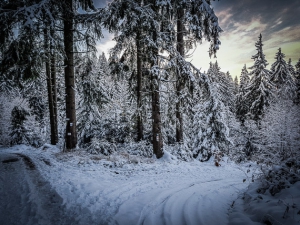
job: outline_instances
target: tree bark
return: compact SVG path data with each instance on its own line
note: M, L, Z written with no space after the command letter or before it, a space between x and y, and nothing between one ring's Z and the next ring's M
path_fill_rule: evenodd
M152 103L152 141L154 154L155 154L157 158L161 158L164 154L163 149L163 145L161 129L161 125L160 104L160 98L159 79L158 74L154 73L152 73L151 75L150 73L151 79ZM156 66L158 66L158 50L157 48L153 48L151 54L152 52L152 58L151 67ZM154 26L153 29L152 33L153 37L153 42L156 43L157 41L157 31ZM154 7L156 7L154 2L153 6L156 11L158 10Z
M163 155L163 146L161 128L161 124L160 105L160 100L159 83L158 85L159 80L157 75L152 75L151 85L152 93L152 120L153 118L152 125L152 129L153 137L152 135L153 148L154 154L155 154L157 158L161 158Z
M50 60L51 66L51 87L52 91L53 109L53 119L54 127L53 136L54 134L55 143L58 143L58 122L57 103L57 94L56 75L56 65L55 52L54 47L52 42L51 41L50 48L50 54L51 62ZM51 35L53 39L54 36L54 32L55 31L51 30Z
M48 30L46 29L44 29L44 46L46 54L45 70L46 70L47 89L48 93L48 101L49 111L50 117L49 115L50 121L50 140L52 145L56 145L57 141L56 140L55 127L57 124L55 121L55 117L53 95L52 83L53 81L51 77L50 57L49 41L48 36Z
M142 68L142 61L141 57L142 57L140 41L140 32L138 32L137 35L136 45L137 49L137 108L138 112L137 117L137 141L139 141L143 140L143 129L142 110Z
M65 138L66 150L69 151L76 148L77 142L76 118L75 97L75 86L74 63L74 56L73 49L74 45L73 36L73 0L66 0L66 8L64 12L64 48L66 56L64 61L65 65L65 90L66 112L66 129Z
M177 73L176 92L177 96L176 109L176 142L183 142L183 127L182 108L182 100L181 96L184 85L183 79L181 75L181 72L179 68L177 68ZM183 19L184 13L184 9L181 8L177 10L177 50L179 54L183 57L184 57L184 39L183 41L184 33L184 27L182 19ZM180 62L178 62L176 66L180 67Z

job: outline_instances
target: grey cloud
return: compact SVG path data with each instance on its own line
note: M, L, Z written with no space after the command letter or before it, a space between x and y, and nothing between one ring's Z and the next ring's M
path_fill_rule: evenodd
M265 32L265 38L267 38L273 33L281 30L289 26L293 27L300 24L299 20L300 10L300 1L298 0L237 0L223 0L219 1L216 1L213 3L216 14L221 13L229 9L229 13L232 14L231 19L226 21L226 24L222 24L222 18L218 17L222 28L226 32L230 32L235 29L234 24L237 22L244 24L251 22L252 19L260 18L262 23L267 25ZM275 23L281 20L281 23L277 25Z

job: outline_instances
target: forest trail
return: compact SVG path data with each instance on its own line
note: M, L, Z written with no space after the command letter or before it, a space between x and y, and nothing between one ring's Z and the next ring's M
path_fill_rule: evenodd
M230 207L237 198L248 187L248 182L243 182L244 178L252 175L244 173L243 169L232 163L223 162L221 167L216 167L212 162L200 163L196 161L190 162L182 162L172 159L165 153L166 157L159 160L141 158L134 160L126 161L122 158L99 159L93 155L78 152L69 154L61 153L55 148L34 151L24 146L5 150L0 152L0 183L1 187L0 191L1 197L0 210L4 212L0 217L4 224L34 224L62 224L83 225L89 224L124 225L192 225L228 224L228 216Z
M41 224L45 225L56 224L73 224L73 219L66 217L62 199L51 186L41 175L30 158L22 154L12 154L0 152L0 225L20 225L18 224L26 225Z

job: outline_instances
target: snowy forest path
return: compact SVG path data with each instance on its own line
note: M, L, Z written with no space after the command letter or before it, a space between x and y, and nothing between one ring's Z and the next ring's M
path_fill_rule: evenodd
M142 193L129 199L121 204L115 217L111 224L152 224L163 225L168 224L177 225L183 225L187 224L191 225L212 224L212 221L224 221L225 224L224 218L227 218L227 209L229 209L232 202L244 186L240 181L233 178L229 179L215 179L200 181L196 181L191 183L186 179L182 179L182 182L177 182L176 186L171 185L167 187L162 187L163 180L156 180L157 186L159 188ZM147 184L151 186L151 181Z
M232 162L223 162L221 167L217 167L211 162L201 163L196 161L184 162L175 160L171 161L166 159L149 161L141 158L139 163L119 163L125 158L113 159L95 159L95 156L83 152L61 153L56 147L51 147L34 151L24 146L18 146L0 152L0 163L1 177L0 183L4 189L0 189L0 202L7 202L12 201L10 205L21 205L20 210L12 208L22 224L68 224L77 225L96 224L103 225L175 225L228 224L229 220L228 216L230 208L239 195L250 185L242 180L252 175L247 173L248 167L241 167ZM0 203L0 210L10 210ZM22 200L13 200L14 196L22 196Z
M0 153L0 225L9 225L20 224L24 225L41 224L62 224L72 224L74 220L66 216L62 198L52 189L50 184L41 176L35 165L28 156L21 154Z

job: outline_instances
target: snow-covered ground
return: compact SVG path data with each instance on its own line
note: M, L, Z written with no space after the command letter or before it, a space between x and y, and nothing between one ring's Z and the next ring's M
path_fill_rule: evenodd
M299 224L300 217L298 213L300 204L300 182L289 189L283 191L274 197L269 195L260 195L255 192L257 185L254 183L248 187L251 182L252 174L258 171L255 164L238 165L228 160L221 162L221 166L217 167L211 162L201 163L197 161L187 162L179 161L168 153L161 159L148 159L126 154L114 155L109 157L94 155L81 151L70 153L62 153L55 147L47 145L40 149L35 149L24 146L17 146L0 150L0 158L1 174L0 178L1 210L6 209L6 217L0 215L0 219L9 217L8 213L22 217L17 220L27 221L21 224L118 224L122 225L149 224L157 225L162 224L178 225L189 224L201 225L230 224ZM9 169L13 165L17 166L15 170L21 170L10 178ZM23 155L28 156L36 167L30 169L30 164L25 165L26 160ZM9 158L18 158L18 161L6 162ZM11 196L19 196L14 200L10 200ZM49 211L46 205L47 201L49 205ZM17 180L16 184L11 180ZM22 186L22 182L27 184Z

